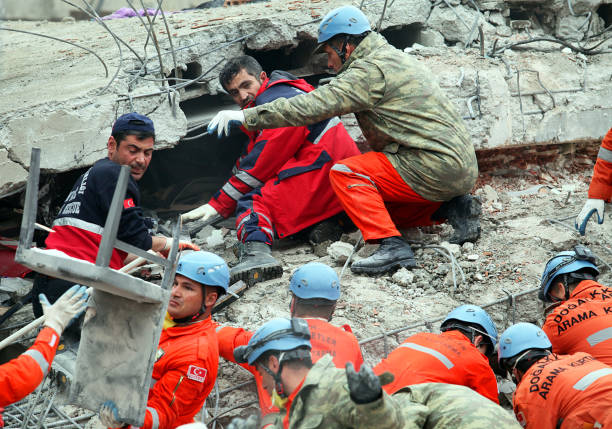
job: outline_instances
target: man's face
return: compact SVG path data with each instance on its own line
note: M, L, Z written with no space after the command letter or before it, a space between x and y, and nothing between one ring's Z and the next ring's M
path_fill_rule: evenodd
M337 53L330 45L326 43L323 47L323 49L327 55L327 67L337 73L343 65L341 60Z
M274 379L263 367L260 363L256 362L255 364L255 368L262 378L262 387L268 392L271 396L275 387L275 383Z
M173 319L178 319L194 315L200 310L204 297L203 286L199 283L179 274L175 276L167 311Z
M236 104L243 108L253 101L260 89L262 82L267 78L266 73L262 71L258 77L250 75L245 69L241 69L230 82L227 86L226 90L233 99Z
M121 165L127 165L131 167L131 175L136 180L140 180L146 171L151 160L155 138L151 137L140 140L134 135L128 135L117 147L117 143L112 136L109 138L107 146L109 159Z

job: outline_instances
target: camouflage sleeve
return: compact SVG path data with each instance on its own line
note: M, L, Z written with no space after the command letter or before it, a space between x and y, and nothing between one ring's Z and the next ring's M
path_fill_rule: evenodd
M427 413L427 408L419 404L413 403L405 403L383 392L383 396L378 400L368 404L355 404L355 428L399 429L420 429L425 424Z
M289 99L281 98L254 108L244 110L245 118L245 127L250 130L309 125L336 116L367 110L374 106L383 97L385 84L383 73L375 65L362 61L355 60L348 69L339 75L328 84L320 87L311 92L293 97Z

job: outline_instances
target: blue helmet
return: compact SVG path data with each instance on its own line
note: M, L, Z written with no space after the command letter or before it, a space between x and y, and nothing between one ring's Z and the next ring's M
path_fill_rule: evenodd
M290 282L290 289L293 294L299 298L304 299L324 299L332 301L338 300L340 296L340 284L338 276L334 270L327 265L316 262L311 262L300 267L292 274Z
M572 251L564 251L559 253L549 260L546 265L542 275L540 289L538 295L539 299L545 302L550 302L551 300L548 294L551 285L554 281L556 277L565 274L573 273L577 271L586 269L594 277L599 276L599 271L595 263L595 257L588 248L577 244Z
M493 347L496 345L498 332L492 319L484 309L476 305L466 304L458 307L451 311L446 317L442 323L442 327L448 322L454 320L466 323L479 325L489 337Z
M500 338L500 343L498 351L498 360L511 358L521 353L531 349L543 349L550 350L552 345L544 331L534 324L524 322L520 322L511 326L503 332Z
M337 35L341 34L358 35L371 30L370 24L367 18L360 9L353 6L342 6L329 12L322 20L318 30L318 43L322 43L327 41Z
M181 257L178 262L176 273L186 277L201 284L211 286L217 286L222 288L225 293L228 290L230 278L229 269L225 261L217 255L206 251L198 251L187 254Z
M311 343L310 342L310 333L308 325L304 319L294 318L290 319L282 318L278 318L267 322L258 329L251 338L246 346L239 346L234 351L234 356L237 363L247 363L252 366L261 355L270 350L289 352L298 349L305 350L304 356L310 356Z

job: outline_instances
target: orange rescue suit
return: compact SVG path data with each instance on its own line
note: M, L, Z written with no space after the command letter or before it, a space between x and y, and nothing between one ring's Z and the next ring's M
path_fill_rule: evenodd
M604 286L592 280L586 280L579 283L571 294L569 299L559 305L546 318L543 329L552 343L553 351L558 354L570 354L582 351L588 353L608 365L612 366L612 288Z
M419 333L408 338L394 350L373 369L377 376L387 371L392 373L395 377L393 382L382 387L388 394L392 394L409 385L425 383L441 383L462 385L470 388L498 404L498 396L497 381L487 359L469 340L465 335L455 329L440 334L426 333Z
M588 198L595 199L601 199L610 202L612 197L612 127L607 133L602 142L594 168L590 186L588 193Z
M336 367L344 368L347 362L352 362L357 370L361 367L363 360L362 354L357 340L347 325L339 328L323 320L305 318L310 328L312 349L311 353L313 364L326 354L330 354ZM229 361L235 362L233 352L236 347L248 344L253 333L240 328L226 327L219 327L217 331L220 356ZM271 413L278 413L279 409L272 405L271 397L263 387L261 377L253 365L240 364L252 373L255 378L262 417Z
M518 421L523 427L537 429L612 428L612 368L598 361L588 353L576 353L572 355L560 355L552 354L535 362L521 379L513 398L514 411Z

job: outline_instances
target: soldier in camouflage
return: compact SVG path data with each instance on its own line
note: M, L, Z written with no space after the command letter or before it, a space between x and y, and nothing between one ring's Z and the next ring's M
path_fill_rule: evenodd
M365 136L373 151L343 160L335 165L330 173L331 184L345 210L361 231L366 241L382 243L378 251L368 258L355 262L351 267L354 272L380 274L402 266L409 268L416 266L411 248L402 238L397 228L429 225L446 220L456 229L450 241L460 244L466 241L475 241L480 235L480 202L467 194L474 185L478 172L474 148L463 122L452 104L431 77L431 72L411 56L393 47L380 35L371 31L369 22L360 10L352 6L343 6L328 13L319 27L319 44L328 56L328 66L339 73L329 84L309 93L288 99L282 99L240 112L222 111L210 123L209 132L227 133L230 126L242 124L248 129L260 129L311 124L338 115L354 113Z

